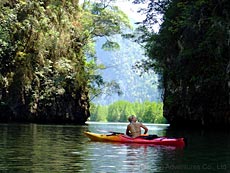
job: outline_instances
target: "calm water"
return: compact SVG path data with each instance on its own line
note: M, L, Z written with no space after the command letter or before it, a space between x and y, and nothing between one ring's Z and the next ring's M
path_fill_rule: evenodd
M28 125L6 124L0 124L0 172L34 172L38 173L43 172L66 172L103 173L115 173L119 172L124 173L138 172L142 173L165 172L190 172L194 173L199 172L230 172L230 137L228 132L212 132L198 131L194 132L182 131L170 131L167 126L162 126L150 124L146 124L150 129L149 133L154 133L158 135L165 135L173 137L178 137L185 136L188 140L188 145L183 149L176 149L172 147L156 147L144 145L134 145L110 143L90 142L82 133L88 130L101 133L108 130L124 132L127 124L93 124L82 126L69 126L47 125L40 125L32 124Z

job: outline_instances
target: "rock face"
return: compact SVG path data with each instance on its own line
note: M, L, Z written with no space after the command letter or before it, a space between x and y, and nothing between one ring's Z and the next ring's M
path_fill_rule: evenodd
M230 70L230 64L228 64L226 72L226 81L221 81L206 83L203 85L198 85L200 86L194 84L189 86L185 85L181 81L181 85L172 87L172 85L166 85L169 83L165 83L164 104L164 116L168 121L172 127L190 127L194 128L198 127L213 128L222 127L226 128L230 127L230 82L229 78Z
M20 102L13 104L5 104L1 103L0 108L0 118L1 122L11 123L12 122L27 123L60 124L84 124L90 115L89 108L90 107L89 103L88 92L85 90L79 90L74 97L66 92L62 97L58 97L54 99L45 105L37 103L35 112L31 112L31 110L25 101L24 103Z
M143 42L147 42L146 48L149 59L142 64L145 70L157 70L162 77L160 81L161 86L164 90L164 115L171 125L175 127L184 126L213 128L214 127L230 127L230 75L229 14L230 1L209 1L186 1L185 3L181 1L170 1L169 3L161 4L165 10L158 10L163 13L163 21L157 34L152 34L150 38L144 39ZM147 17L143 23L148 27L153 19ZM158 11L156 3L153 3L148 10L150 11L155 8ZM143 33L144 38L147 34Z

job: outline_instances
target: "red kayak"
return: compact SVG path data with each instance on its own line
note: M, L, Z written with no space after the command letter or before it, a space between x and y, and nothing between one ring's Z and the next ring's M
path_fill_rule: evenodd
M85 135L93 141L108 142L113 142L128 143L147 144L158 145L171 146L183 148L185 145L185 143L184 138L177 138L159 137L155 137L152 139L151 140L151 135L145 135L134 138L128 136L121 133L116 133L116 132L109 134L100 134L89 132L84 132Z

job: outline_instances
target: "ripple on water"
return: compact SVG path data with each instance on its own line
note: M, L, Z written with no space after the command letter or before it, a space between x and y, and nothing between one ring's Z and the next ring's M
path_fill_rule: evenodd
M82 133L92 127L80 126L57 126L35 125L0 125L0 172L63 172L67 173L78 172L112 173L151 172L174 172L178 173L185 172L209 172L209 170L199 170L195 168L212 168L211 172L215 171L218 172L217 168L224 172L230 171L230 138L228 133L182 132L178 131L173 134L186 134L189 144L185 149L179 150L173 147L151 146L143 145L120 144L97 142L89 142L87 137ZM93 129L100 129L121 131L125 129L126 124L113 126L112 124L106 126L97 124ZM166 133L162 129L156 130L155 126L150 126L150 130L152 127L158 135ZM194 168L193 170L186 170L186 169Z

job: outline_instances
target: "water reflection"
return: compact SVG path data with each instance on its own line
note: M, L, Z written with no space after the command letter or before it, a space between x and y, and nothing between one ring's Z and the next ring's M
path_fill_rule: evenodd
M184 135L188 138L189 144L185 149L177 149L173 147L157 146L138 144L104 143L102 142L91 142L87 137L83 135L83 132L88 130L97 132L98 129L117 131L124 132L127 124L102 124L91 124L83 126L65 126L43 125L30 124L30 125L15 125L0 124L0 172L33 172L37 173L44 172L81 172L92 173L96 172L101 173L108 173L145 172L208 172L227 172L230 168L230 143L229 134L221 133L194 133L182 131L167 131L167 127L150 125L150 131L158 135L165 134L176 137Z
M1 135L0 140L0 171L23 172L58 172L61 170L65 170L68 166L72 167L72 159L70 153L73 149L77 146L79 150L83 150L84 146L83 144L86 140L82 139L82 133L84 130L84 128L75 126L71 127L59 126L41 126L33 124L29 125L1 125L0 128ZM80 163L82 158L77 158Z
M90 168L96 172L123 172L121 173L130 172L150 172L154 170L157 170L158 162L162 160L162 152L165 152L169 154L173 154L176 149L173 147L160 147L144 145L139 144L137 145L130 144L110 143L93 142L89 142L86 149L89 153L83 153L87 155L86 157L86 161L90 161Z

